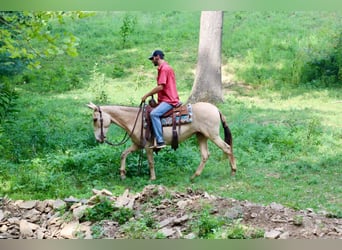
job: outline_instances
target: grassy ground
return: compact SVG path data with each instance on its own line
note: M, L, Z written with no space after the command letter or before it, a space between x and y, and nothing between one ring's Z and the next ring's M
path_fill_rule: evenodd
M183 190L189 187L205 190L213 194L266 204L276 202L300 209L310 207L317 210L326 209L341 217L342 191L341 165L342 159L342 117L340 85L333 81L333 75L326 74L318 79L308 80L315 72L308 72L308 66L335 53L334 46L338 46L338 28L341 23L340 13L302 12L227 12L225 18L223 48L225 100L219 107L227 117L234 139L234 150L237 161L238 172L235 178L230 177L228 163L214 145L210 144L211 157L201 176L193 182L189 180L200 160L195 138L185 141L175 153L168 148L155 156L157 180L152 183ZM90 18L66 24L64 28L72 31L80 38L79 57L75 58L60 57L44 62L42 71L27 73L18 80L17 89L19 96L17 103L19 111L3 135L0 177L0 195L7 195L14 199L32 199L63 198L72 195L78 197L90 197L92 188L105 188L120 194L127 188L138 191L150 183L146 158L141 169L137 167L139 154L133 154L128 159L127 178L124 182L120 181L118 171L121 152L129 145L117 147L96 144L92 133L91 112L86 106L88 102L138 105L143 94L155 84L155 69L147 59L154 48L164 48L168 60L176 71L181 99L185 101L190 93L196 61L200 13L167 12L158 14L137 12L119 13L102 13ZM125 18L137 22L125 45L121 41L120 29ZM109 139L119 141L124 134L122 129L112 126Z

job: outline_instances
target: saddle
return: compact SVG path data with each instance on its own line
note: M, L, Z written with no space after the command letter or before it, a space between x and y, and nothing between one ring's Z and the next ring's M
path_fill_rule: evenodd
M163 127L168 126L172 126L172 141L171 146L175 151L178 147L178 138L177 125L179 133L182 124L187 124L192 122L192 108L191 104L181 105L181 104L173 108L164 114L163 114L161 118L161 122ZM145 139L149 141L154 141L154 136L152 132L152 123L150 117L150 112L155 108L148 105L145 108L144 116L145 120L144 124L145 130Z

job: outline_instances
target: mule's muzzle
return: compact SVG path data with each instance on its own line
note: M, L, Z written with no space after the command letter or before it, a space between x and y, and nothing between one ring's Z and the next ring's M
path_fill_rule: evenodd
M103 143L105 142L106 137L102 137L104 138L96 138L96 140L97 142L102 144Z

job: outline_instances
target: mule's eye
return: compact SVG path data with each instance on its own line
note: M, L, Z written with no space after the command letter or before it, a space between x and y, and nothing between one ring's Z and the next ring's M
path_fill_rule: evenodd
M96 123L98 119L96 117L95 119L94 117L93 122Z

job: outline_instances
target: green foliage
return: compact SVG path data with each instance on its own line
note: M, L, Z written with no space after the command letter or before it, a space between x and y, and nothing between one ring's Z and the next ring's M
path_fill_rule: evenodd
M223 34L223 53L227 59L230 73L235 73L237 80L252 84L273 87L295 86L305 84L309 86L325 86L338 85L341 80L341 59L342 55L341 42L341 12L281 12L277 11L255 12L242 11L238 12L225 13L225 20Z
M137 24L137 18L127 13L126 13L123 18L119 33L121 37L121 42L122 48L126 48L129 36L134 32L136 24Z
M65 53L71 56L76 56L77 52L76 48L78 44L78 39L70 33L64 31L63 35L54 32L54 25L51 21L56 21L60 25L64 25L64 19L70 17L73 19L83 17L85 14L78 12L7 12L2 11L0 14L1 20L1 24L0 34L2 38L2 43L0 49L0 53L2 56L6 55L9 59L18 59L26 63L31 68L35 68L40 67L40 62L36 59L39 57L50 57ZM37 48L37 42L44 45ZM13 63L16 61L7 61Z
M228 227L223 234L224 236L224 238L231 239L251 239L264 238L264 230L260 229L257 229L243 225L241 224L239 220L238 220L229 225Z
M100 198L100 200L97 204L90 208L87 208L83 217L80 219L86 221L98 222L96 221L108 220L110 219L116 221L121 225L125 223L132 217L133 217L133 211L130 209L123 207L118 208L118 207L113 206L113 203L107 198Z
M241 219L233 220L229 220L225 218L215 215L211 215L208 210L203 210L199 215L196 222L192 225L192 230L196 232L198 238L203 239L255 239L264 237L264 232L263 230L246 226L241 223Z
M212 238L216 230L217 230L223 226L224 222L223 220L218 217L210 215L208 211L203 211L198 219L197 225L198 229L198 237L201 238L207 239Z
M121 230L127 239L162 239L166 238L162 233L156 232L157 228L156 222L154 220L149 214L144 214L143 216L137 219L128 222L122 226Z

